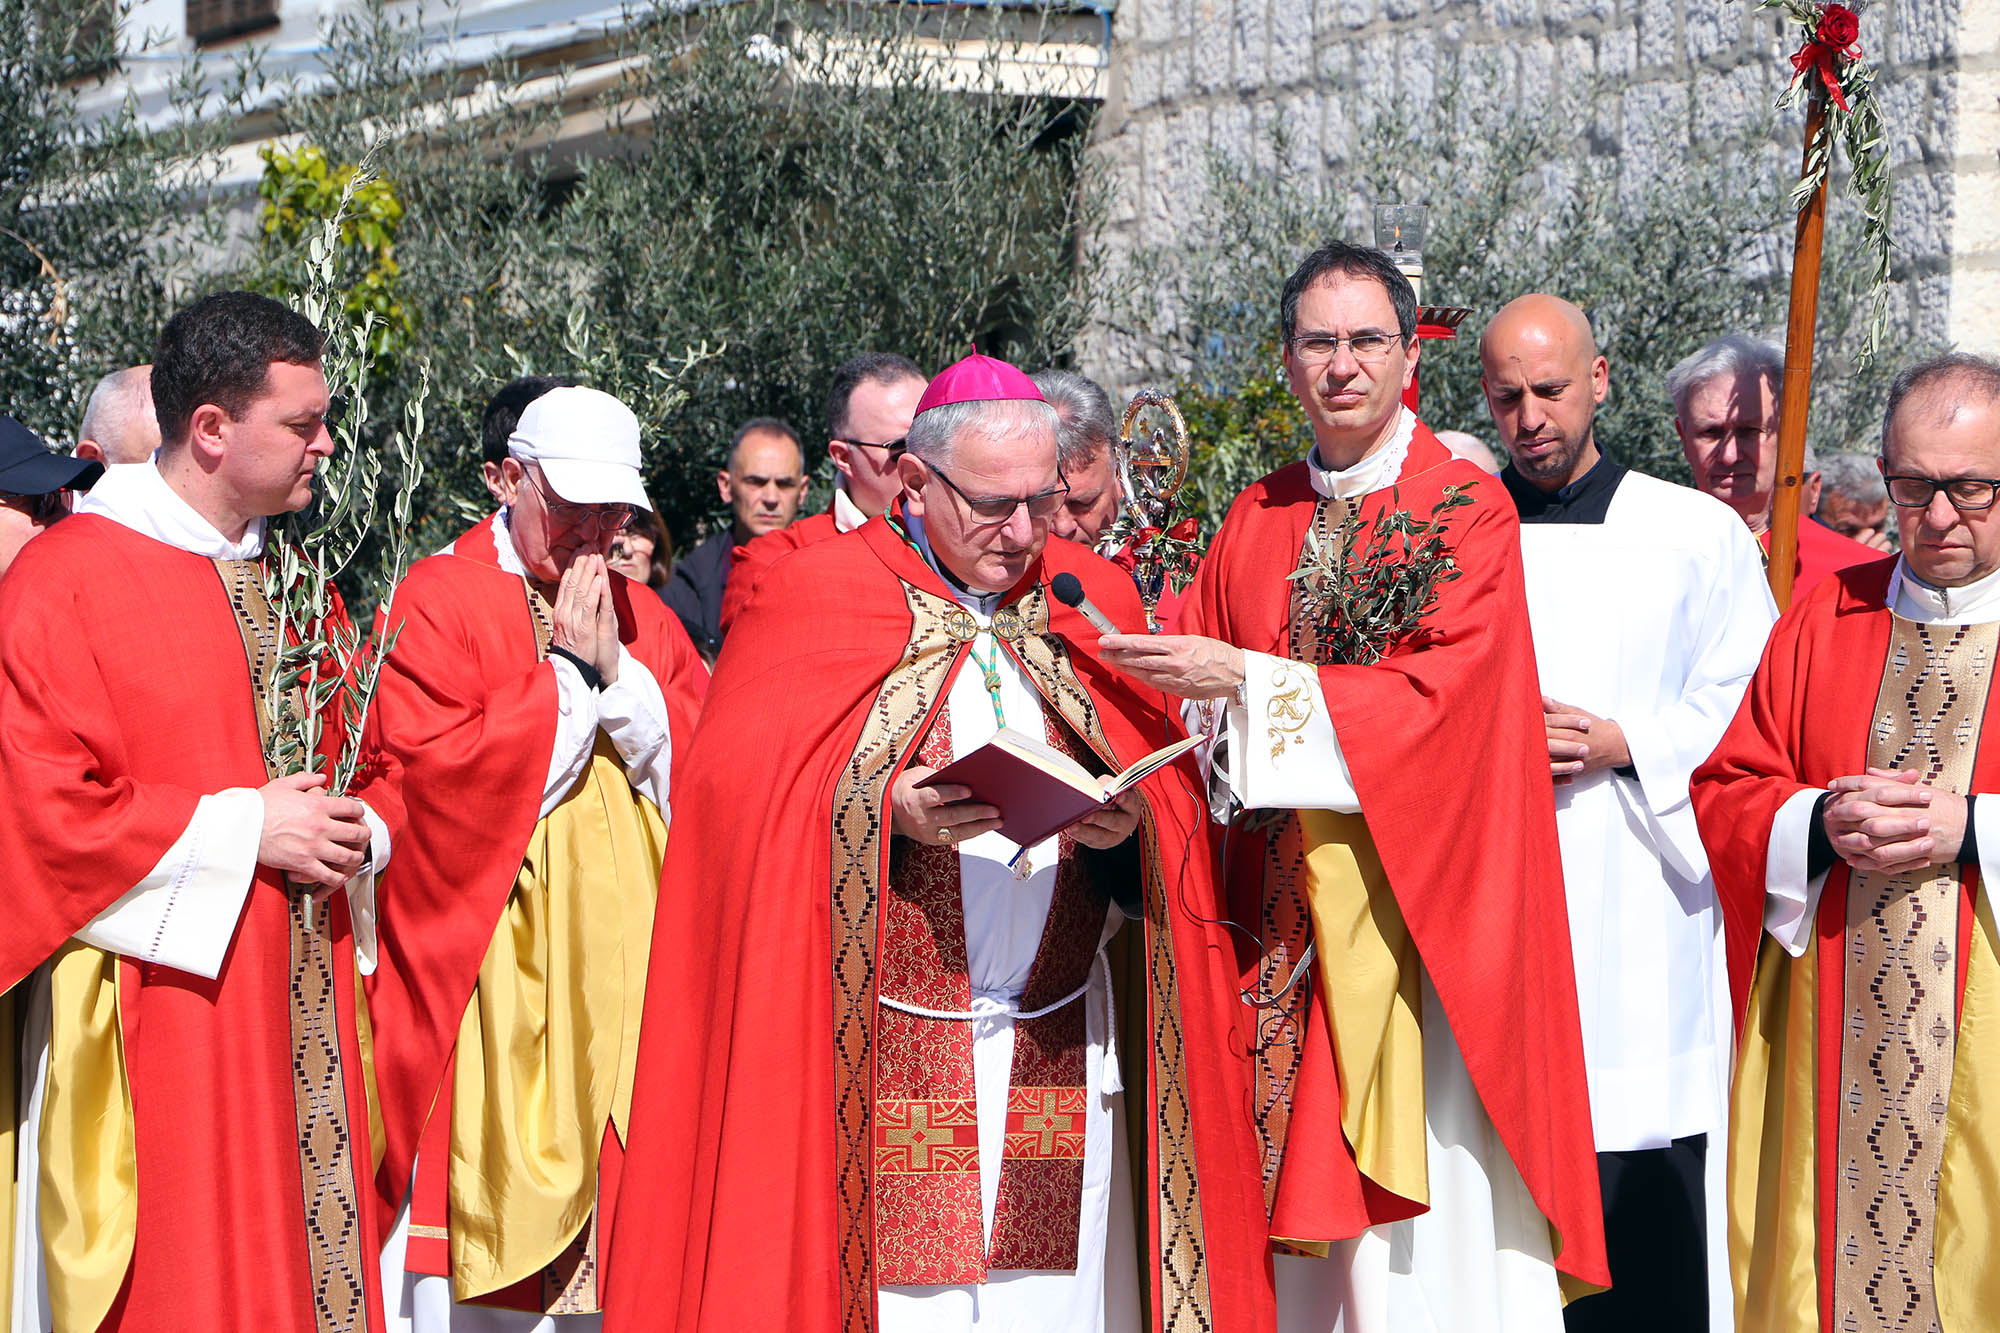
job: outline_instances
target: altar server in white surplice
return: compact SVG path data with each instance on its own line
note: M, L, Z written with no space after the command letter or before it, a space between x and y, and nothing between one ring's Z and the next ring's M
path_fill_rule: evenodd
M1482 387L1511 462L1501 476L1519 511L1528 603L1542 686L1613 1288L1567 1307L1568 1330L1727 1330L1732 1323L1721 1183L1731 1048L1729 993L1715 891L1689 799L1689 775L1710 753L1737 708L1776 616L1755 543L1729 508L1707 495L1626 469L1602 454L1594 441L1594 408L1607 395L1608 371L1582 310L1537 293L1508 304L1490 323L1481 341Z

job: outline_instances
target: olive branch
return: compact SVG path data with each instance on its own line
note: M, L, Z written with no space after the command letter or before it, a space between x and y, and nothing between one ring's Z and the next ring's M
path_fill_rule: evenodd
M1802 66L1775 102L1782 111L1802 106L1811 96L1823 99L1824 118L1807 149L1802 173L1790 196L1794 211L1803 211L1828 175L1835 138L1848 161L1847 186L1864 215L1860 244L1868 256L1873 300L1868 330L1858 359L1864 364L1874 356L1886 331L1891 255L1890 219L1892 198L1886 128L1876 88L1877 70L1861 58L1858 44L1826 52L1845 107L1829 94L1815 69ZM1818 0L1760 0L1759 8L1779 10L1803 35L1802 55L1825 44L1822 31L1832 9L1852 20L1851 12Z
M1379 517L1364 541L1360 540L1362 521L1358 510L1347 515L1325 539L1315 526L1309 529L1299 568L1286 577L1300 586L1299 606L1317 638L1320 662L1371 666L1416 630L1436 605L1440 585L1462 576L1447 538L1450 512L1471 502L1470 484L1447 487L1427 519L1417 519L1407 510L1394 510Z
M327 791L345 795L359 766L361 730L398 628L384 623L372 640L340 608L334 586L372 535L382 543L385 556L377 582L368 589L383 608L410 563L414 498L424 472L419 452L429 388L429 366L419 363L416 389L399 423L379 450L365 441L377 314L364 309L357 323L345 317L340 282L341 228L358 192L376 175L365 159L345 184L339 205L308 244L303 285L293 298L294 308L327 333L322 365L335 405L330 425L337 449L318 471L313 501L297 512L273 516L266 527L264 590L277 619L279 661L265 703L272 725L266 757L274 773L285 775L314 770L323 752L329 718L337 733Z

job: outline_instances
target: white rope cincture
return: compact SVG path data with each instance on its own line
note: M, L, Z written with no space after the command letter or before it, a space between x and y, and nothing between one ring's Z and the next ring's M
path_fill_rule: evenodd
M933 1009L883 995L877 997L880 1005L917 1017L942 1021L972 1021L991 1018L1007 1018L1017 1022L1041 1018L1061 1009L1088 993L1095 975L1102 975L1106 1018L1106 1031L1103 1043L1103 1091L1107 1094L1123 1091L1122 1077L1118 1063L1116 1009L1111 975L1106 954L1100 948L1093 961L1091 973L1081 985L1057 1001L1031 1011L1023 1011L1014 1002L983 995L972 996L973 1008L961 1011Z

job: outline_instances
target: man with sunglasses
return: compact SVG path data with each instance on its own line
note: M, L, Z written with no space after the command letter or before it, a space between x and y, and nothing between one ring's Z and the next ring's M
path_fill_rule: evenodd
M646 508L636 416L614 397L587 387L537 382L506 386L485 423L506 440L492 479L502 508L408 573L383 623L394 636L370 724L378 748L402 764L407 814L392 881L382 888L383 961L367 982L385 1147L377 1182L385 1218L397 1219L381 1256L388 1312L421 1333L457 1327L474 1302L482 1330L594 1327L604 1297L600 1280L623 1154L635 1139L629 1096L653 911L669 818L669 768L690 736L706 673L678 622L650 590L606 569L605 554L632 514Z
M1744 702L1712 758L1694 775L1692 797L1724 910L1730 976L1741 1026L1729 1148L1732 1255L1738 1325L1744 1329L1809 1327L1981 1328L1990 1324L1992 1272L1987 1168L2000 1150L1989 1094L2000 1082L2000 1053L1986 1037L2000 985L2000 951L1989 894L2000 873L2000 733L1993 722L1992 677L2000 639L2000 362L1955 352L1906 368L1890 386L1879 460L1901 539L1901 554L1839 571L1780 618Z
M771 564L796 549L860 527L867 519L886 510L900 489L897 466L914 413L927 381L915 362L894 353L864 353L847 360L835 372L826 403L828 454L837 472L829 509L738 544L733 551L720 614L721 633L725 636Z
M0 574L4 574L28 541L69 513L72 495L94 485L104 469L100 462L54 454L34 433L10 417L0 416Z
M1188 713L1208 738L1212 801L1220 822L1229 920L1243 924L1241 1023L1271 1221L1280 1328L1291 1333L1439 1327L1470 1333L1562 1328L1558 1271L1596 1287L1608 1283L1588 1097L1540 696L1523 586L1518 519L1502 483L1450 454L1401 402L1418 364L1416 295L1384 252L1334 242L1307 256L1286 283L1278 308L1286 373L1315 436L1308 456L1256 483L1237 499L1209 548L1173 635L1105 637L1103 658L1141 681L1194 702ZM1404 585L1421 615L1369 643L1349 646L1368 624L1398 619L1394 605L1350 601L1356 588L1406 579L1410 562L1396 528L1423 523L1444 567L1428 596ZM1353 578L1318 588L1292 573L1344 544Z
M1141 612L1131 580L1085 548L1048 537L1065 495L1051 406L1015 366L975 354L940 374L917 403L891 511L774 564L733 631L676 794L678 819L701 835L669 846L634 1116L681 1126L690 1142L642 1144L627 1164L612 1273L645 1273L636 1287L615 1276L607 1329L637 1333L675 1309L681 1330L877 1328L882 1333L1028 1329L1083 1333L1151 1327L1269 1328L1263 1233L1242 1090L1226 1053L1233 984L1206 866L1201 804L1191 773L1172 766L1058 834L1021 848L1000 835L996 792L925 782L1007 730L1065 753L1094 772L1112 773L1167 742L1174 729L1163 698L1104 667L1088 620L1050 595L1051 578L1071 573L1105 615L1136 629Z

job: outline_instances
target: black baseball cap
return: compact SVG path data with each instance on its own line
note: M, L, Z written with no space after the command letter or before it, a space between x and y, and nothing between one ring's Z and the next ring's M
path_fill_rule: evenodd
M11 417L0 415L0 493L19 495L41 495L66 489L86 490L98 480L104 469L102 463L55 453L33 432Z

